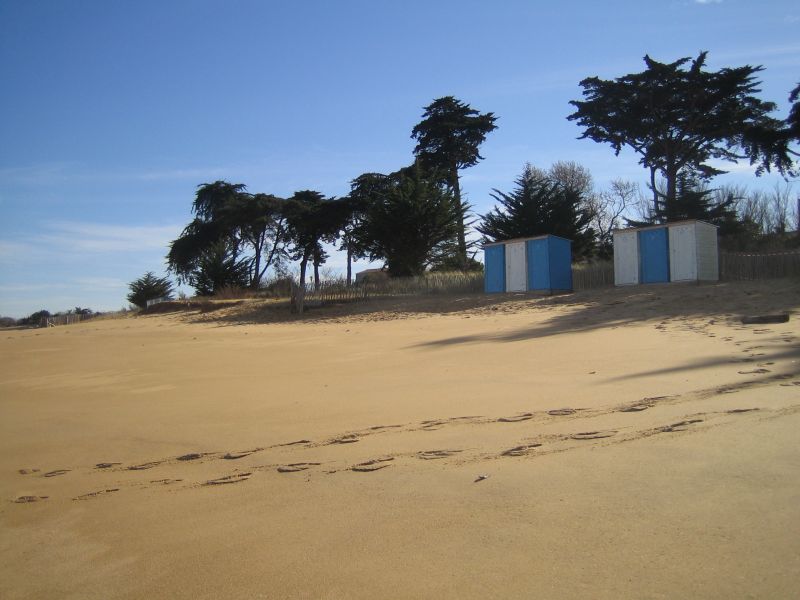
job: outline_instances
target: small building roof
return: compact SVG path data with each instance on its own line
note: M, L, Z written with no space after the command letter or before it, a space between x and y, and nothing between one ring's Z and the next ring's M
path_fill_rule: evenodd
M696 219L688 219L686 220L676 221L665 223L637 227L617 228L612 230L612 233L616 232L631 231L637 231L684 225L692 223L700 223L718 228L718 226L702 220Z
M549 234L522 238L514 238L506 240L484 243L482 248L510 243L521 242L552 237L560 239L567 241L571 243L573 241L559 236Z

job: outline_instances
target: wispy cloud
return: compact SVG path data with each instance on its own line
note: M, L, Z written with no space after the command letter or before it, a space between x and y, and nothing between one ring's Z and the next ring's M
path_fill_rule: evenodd
M165 225L151 226L137 225L129 226L123 225L68 221L55 221L45 225L47 232L36 236L38 241L79 252L97 253L139 251L149 249L166 249L169 242L177 237L182 229L182 225Z
M125 256L165 255L170 241L177 238L184 226L176 224L168 225L124 225L69 221L55 221L44 224L38 231L13 239L0 241L0 265L21 268L25 265L30 266L45 264L51 267L53 263L63 264L97 258L109 258L113 256L118 260L126 260Z
M695 0L693 1L697 4L705 5L716 4L720 4L724 1L722 0Z
M207 181L223 177L242 170L243 166L158 168L129 169L93 167L73 162L54 162L38 164L0 168L0 180L6 185L33 186L45 186L66 184L132 182L197 181Z

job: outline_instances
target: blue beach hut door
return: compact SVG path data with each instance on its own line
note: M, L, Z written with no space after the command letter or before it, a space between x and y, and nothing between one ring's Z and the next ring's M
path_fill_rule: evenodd
M497 293L505 291L505 249L503 244L485 247L485 291L488 293Z
M649 229L639 231L640 265L640 283L661 283L669 281L669 260L668 231L666 227Z

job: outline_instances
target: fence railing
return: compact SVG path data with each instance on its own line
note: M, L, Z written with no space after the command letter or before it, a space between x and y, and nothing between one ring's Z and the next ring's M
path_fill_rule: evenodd
M433 273L422 276L414 277L385 279L349 285L345 282L340 280L322 281L316 289L313 283L306 284L305 302L340 302L364 300L368 298L387 296L434 294L441 293L466 293L479 292L483 290L483 274L478 272L472 273Z
M756 253L720 253L720 279L729 281L746 280L768 279L800 276L800 251L792 251L790 252Z
M465 273L431 273L417 277L383 279L348 285L344 280L322 281L316 289L312 282L307 283L304 299L305 304L315 303L363 301L369 298L409 295L460 293L478 293L484 290L484 276L482 272ZM720 253L720 279L729 281L800 276L800 251L767 253ZM614 286L613 260L572 265L573 289L577 291Z
M92 314L69 313L71 314L52 315L54 316L42 317L40 323L40 327L52 327L56 326L74 324L94 317L96 315Z
M575 291L610 286L614 286L614 270L612 261L602 261L586 264L577 264L572 266L573 288Z

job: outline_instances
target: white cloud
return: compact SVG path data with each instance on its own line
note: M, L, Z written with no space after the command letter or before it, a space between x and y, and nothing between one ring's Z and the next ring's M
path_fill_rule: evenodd
M53 250L73 252L98 253L139 251L149 249L158 249L166 251L169 242L177 237L182 229L183 225L145 226L135 225L131 226L69 221L55 221L45 225L48 232L36 236L37 241L49 245Z
M93 182L97 183L142 181L146 182L175 181L206 181L223 178L228 174L241 171L243 167L230 166L201 168L191 167L164 169L147 169L137 170L125 168L121 169L95 168L75 162L55 162L13 167L0 168L0 179L5 185L38 186L58 185Z

